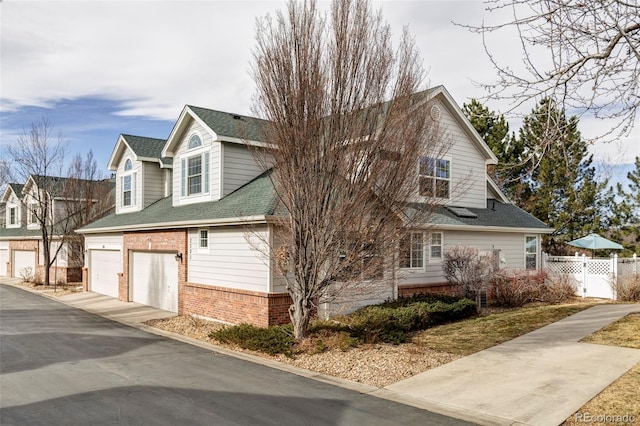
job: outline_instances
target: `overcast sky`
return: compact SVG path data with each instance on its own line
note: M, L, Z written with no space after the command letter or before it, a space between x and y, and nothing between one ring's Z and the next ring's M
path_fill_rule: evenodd
M255 19L285 7L283 2L261 1L37 1L5 1L0 4L1 28L1 107L2 115L0 145L11 144L20 132L42 117L48 117L70 143L70 153L93 151L104 170L119 133L166 138L185 104L244 114L249 114L254 84L249 74L254 38ZM406 24L415 37L427 70L429 86L443 84L461 106L472 98L482 98L486 93L472 82L494 82L495 75L485 55L480 37L451 23L473 24L500 19L485 12L482 1L434 1L392 1L376 2L397 36ZM617 144L597 144L591 148L597 160L615 164L630 163L640 154L640 127L637 123L631 136ZM490 41L496 52L517 66L517 39L503 36ZM607 123L583 119L580 128L586 139L607 129ZM488 107L501 112L508 106L489 102ZM519 120L511 119L511 129L518 130ZM527 105L522 112L527 114L534 105Z

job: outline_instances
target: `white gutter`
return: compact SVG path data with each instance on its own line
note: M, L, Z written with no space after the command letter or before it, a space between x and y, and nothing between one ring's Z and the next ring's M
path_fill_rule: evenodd
M181 221L157 223L137 224L130 225L76 230L76 233L83 234L103 233L108 232L137 231L159 230L162 229L183 228L203 226L203 225L210 226L242 225L253 224L266 223L271 220L272 216L263 216L254 216L216 219L206 219L186 221Z

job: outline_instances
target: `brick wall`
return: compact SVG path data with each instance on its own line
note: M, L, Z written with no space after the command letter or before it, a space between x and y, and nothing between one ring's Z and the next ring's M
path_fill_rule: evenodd
M181 313L187 315L198 315L236 324L247 323L263 327L279 324L289 323L288 309L292 301L288 294L270 293L265 293L190 283L185 283L181 288L179 302Z
M402 285L398 286L398 297L408 297L417 294L439 294L458 295L459 291L453 286L447 283L440 283L436 284L428 284Z

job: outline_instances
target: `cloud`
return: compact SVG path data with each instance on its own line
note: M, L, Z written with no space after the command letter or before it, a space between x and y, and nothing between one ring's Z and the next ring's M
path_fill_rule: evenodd
M118 117L175 121L185 103L240 113L249 113L254 86L249 70L254 41L255 19L285 8L285 1L56 1L42 2L6 1L2 7L1 57L2 93L1 109L3 114L31 107L53 108L61 102L95 98L109 101L110 108L104 113ZM408 24L424 59L430 85L444 84L460 104L487 94L471 81L492 82L495 76L483 49L480 36L453 24L478 24L484 19L499 19L498 15L485 13L485 3L477 1L394 1L374 2L374 7L381 7L395 34L399 35L403 26ZM517 37L503 37L490 40L503 57L511 58L518 45ZM638 133L634 131L624 161L629 162L640 148ZM580 125L586 137L607 124L594 122ZM507 111L507 103L489 102L488 106L497 111ZM530 103L519 111L525 115L534 107ZM520 119L510 117L513 130ZM319 2L323 11L328 8L328 2Z

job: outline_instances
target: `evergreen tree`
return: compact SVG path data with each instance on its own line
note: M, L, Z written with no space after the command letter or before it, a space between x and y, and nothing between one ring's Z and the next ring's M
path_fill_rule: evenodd
M607 182L597 182L593 156L588 154L586 142L582 138L577 128L578 122L577 117L566 118L565 112L548 99L543 99L526 119L518 135L523 147L523 162L527 162L529 173L526 179L529 183L531 189L519 203L520 206L555 229L554 233L543 241L544 249L551 253L561 253L566 251L565 242L599 230L604 223L605 197L603 192Z
M640 253L640 157L636 157L635 162L635 169L629 172L626 176L629 182L626 186L620 183L617 184L615 191L611 187L607 195L607 199L609 203L611 215L609 219L611 236L617 240L622 242L625 247L625 251L621 255L630 255L633 253Z
M522 178L525 170L521 162L523 146L513 134L509 136L509 126L503 115L491 110L475 99L472 99L470 104L464 104L462 110L481 137L486 142L498 159L498 165L488 167L487 172L509 198L516 202L523 197L523 193L527 193L528 186L524 184Z

